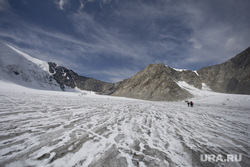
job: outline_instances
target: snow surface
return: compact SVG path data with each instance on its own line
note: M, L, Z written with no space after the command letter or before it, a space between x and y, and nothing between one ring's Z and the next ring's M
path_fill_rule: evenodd
M244 155L242 161L233 163L220 162L214 163L223 166L246 166L250 164L249 156L250 138L249 134L250 100L250 95L234 95L217 93L197 89L183 82L177 83L195 95L195 98L191 99L194 103L194 107L187 107L186 102L155 102L108 96L102 96L89 92L70 92L48 91L31 89L1 81L0 88L0 166L19 167L33 166L50 167L73 166L96 167L151 166L196 166L213 166L213 163L204 164L200 162L200 153L227 154L231 153Z
M49 66L47 62L36 59L20 51L13 47L0 42L0 80L7 82L13 83L27 87L36 88L34 89L51 90L61 90L59 85L57 83L52 77L51 79L51 75L49 71Z
M186 69L182 69L172 68L176 71L180 72L185 71L189 71L191 70ZM199 76L199 75L197 71L191 71L193 72L198 76ZM165 66L167 66L171 68L173 67L171 67L167 65Z
M189 70L187 69L182 69L172 68L176 71L180 71L178 72L187 71Z

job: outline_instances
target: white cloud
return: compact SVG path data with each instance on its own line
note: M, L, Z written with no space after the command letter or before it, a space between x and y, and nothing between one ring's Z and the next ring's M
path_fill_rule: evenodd
M94 21L93 17L85 16L82 13L74 17L74 21L76 28L80 33L85 34L86 26L91 26L96 33L94 37L96 44L95 49L100 52L105 52L110 51L120 56L132 57L145 63L151 63L155 61L170 62L176 66L195 66L206 63L210 65L220 63L230 58L240 51L247 47L247 40L249 44L249 38L238 35L241 33L247 34L245 30L244 32L240 29L238 33L232 23L227 20L219 20L224 17L216 15L222 13L226 10L225 14L230 6L224 4L221 11L215 11L214 6L218 2L196 2L190 1L169 5L167 1L160 1L163 3L147 4L141 1L137 1L132 4L124 4L119 10L119 16L125 26L127 22L133 24L137 22L142 24L141 28L149 29L149 33L153 36L153 40L149 39L139 43L127 40L126 34L121 34L109 29ZM166 29L169 27L161 27L157 21L169 20L167 19L171 18L169 24L174 24L173 26L181 32L183 27L188 31L181 36L173 29ZM237 36L237 38L230 39L230 35ZM222 4L218 3L219 8L220 8ZM132 36L138 34L127 34ZM184 50L182 53L177 50ZM152 24L147 24L151 21Z
M112 69L100 71L96 71L97 74L100 74L108 76L109 79L108 82L112 82L114 83L124 80L122 79L127 79L131 77L137 73L138 72L138 68L128 69L130 68L126 69L114 69L110 68Z
M194 49L201 49L202 48L202 44L197 40L193 38L188 41L192 44L192 45Z
M64 10L64 5L68 3L68 0L54 0L54 1L57 5L60 10Z
M225 46L226 50L229 51L236 52L234 51L239 51L243 48L240 46L242 46L241 42L236 38L238 37L231 37L227 39Z
M181 19L187 27L188 27L192 30L190 36L187 40L187 45L184 47L187 53L185 57L182 60L184 61L178 61L175 65L182 68L182 66L186 67L187 66L192 68L196 66L196 67L208 65L212 65L222 63L231 58L248 47L250 43L250 36L249 32L250 24L246 20L246 10L239 10L242 9L242 4L233 1L229 1L229 3L218 2L214 1L202 1L194 3L182 3L179 9L186 13ZM245 6L249 6L249 2L248 4L244 4Z
M93 16L87 14L83 12L79 12L72 15L72 21L75 27L75 30L89 40L90 40L89 45L92 45L93 50L97 53L101 54L105 53L115 57L124 57L136 59L140 58L141 56L142 55L146 56L145 54L145 50L144 46L138 45L127 40L126 36L125 36L116 31L114 31L105 27L94 20Z
M9 8L9 4L7 0L0 0L0 11L4 11L8 9Z
M81 10L85 7L85 4L83 0L80 0L80 6L78 10L80 11Z

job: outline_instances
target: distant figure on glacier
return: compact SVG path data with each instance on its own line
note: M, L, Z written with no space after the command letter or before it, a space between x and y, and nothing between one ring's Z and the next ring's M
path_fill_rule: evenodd
M190 103L189 100L187 103L187 104L189 108Z
M194 103L192 101L191 100L190 104L192 108Z

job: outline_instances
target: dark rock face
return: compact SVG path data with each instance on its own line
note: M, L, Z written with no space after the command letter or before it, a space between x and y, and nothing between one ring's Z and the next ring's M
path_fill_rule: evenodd
M250 94L250 47L244 51L237 55L233 58L221 64L209 67L202 68L201 70L197 71L202 81L203 82L207 84L213 91L225 93L247 94Z
M59 84L62 90L65 90L65 86L67 86L71 88L75 88L76 87L82 90L92 91L97 92L100 94L111 94L114 90L114 85L116 84L103 82L95 79L82 76L79 76L78 74L71 70L61 66L58 66L54 63L49 62L49 70L52 75L52 76Z
M152 64L147 66L144 70L139 72L131 78L118 83L117 83L116 87L116 91L111 95L117 96L121 96L134 98L148 100L173 101L180 100L192 97L192 95L187 91L179 87L176 81L179 81L179 79L187 79L182 73L175 70L162 64ZM189 80L185 80L190 83L192 81L188 79ZM196 77L192 75L192 77ZM199 84L198 85L199 88Z

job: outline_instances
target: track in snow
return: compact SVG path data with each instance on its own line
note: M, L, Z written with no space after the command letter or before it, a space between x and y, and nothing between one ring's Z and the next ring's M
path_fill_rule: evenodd
M58 94L12 93L0 93L0 166L71 166L108 167L117 166L121 167L126 166L188 166L203 165L214 166L213 162L209 163L200 163L200 153L226 154L230 153L243 154L243 160L238 163L221 163L221 165L246 166L250 164L249 155L249 143L250 139L249 134L249 108L241 108L229 107L221 105L213 106L208 104L204 105L195 104L193 108L188 108L184 102L152 102L109 97L85 96L76 93L68 95Z

